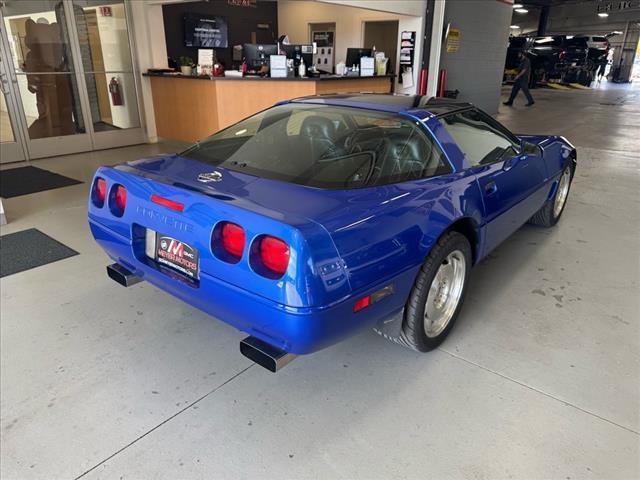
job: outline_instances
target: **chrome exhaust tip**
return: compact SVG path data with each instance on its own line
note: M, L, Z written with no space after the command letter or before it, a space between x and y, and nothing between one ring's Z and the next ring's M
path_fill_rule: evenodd
M289 353L279 349L257 338L251 336L244 339L240 343L240 351L243 355L271 372L275 373L281 369L297 357L295 354Z
M130 271L118 263L115 263L107 266L107 273L109 277L121 285L125 287L129 287L138 283L143 279L135 275Z

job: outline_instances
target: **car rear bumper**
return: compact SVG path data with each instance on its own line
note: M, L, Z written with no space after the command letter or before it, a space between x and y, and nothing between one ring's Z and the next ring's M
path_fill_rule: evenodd
M335 343L365 327L372 327L379 321L392 316L403 308L419 267L405 271L392 279L377 283L330 306L312 307L291 307L282 305L226 282L201 271L198 284L187 281L178 274L162 270L148 262L143 262L134 255L131 240L108 228L90 217L89 223L92 234L98 243L114 261L120 264L137 276L200 310L225 322L284 351L296 354L308 354ZM394 285L395 294L356 313L352 312L354 301L390 284Z

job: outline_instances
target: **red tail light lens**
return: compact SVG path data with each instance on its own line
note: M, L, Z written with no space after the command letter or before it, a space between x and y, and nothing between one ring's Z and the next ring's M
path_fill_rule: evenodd
M111 193L109 197L109 204L111 211L115 216L120 217L123 215L126 207L127 197L127 192L125 187L118 184L111 188Z
M559 58L560 60L564 60L566 58L567 54L567 50L563 49L564 50L561 50L559 54Z
M97 177L94 183L92 194L92 200L95 206L99 208L102 208L106 199L107 189L107 183L102 177Z
M242 227L234 223L226 222L221 228L222 245L226 252L235 257L240 258L244 250L245 242L245 232Z
M116 205L123 213L124 211L126 206L127 196L127 192L125 187L121 185L116 186L115 195L115 199Z
M152 202L163 206L176 211L180 212L184 212L184 204L167 199L154 194L150 197Z
M283 275L287 269L290 257L290 250L288 245L283 240L270 236L264 236L261 241L259 246L260 258L263 265L277 275Z
M371 296L368 296L361 298L354 303L353 312L357 312L367 307L371 304Z

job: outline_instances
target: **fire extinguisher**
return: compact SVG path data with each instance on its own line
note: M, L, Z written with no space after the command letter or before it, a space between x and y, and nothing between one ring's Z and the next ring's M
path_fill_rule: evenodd
M111 95L112 104L115 106L122 106L124 103L122 94L121 90L121 86L119 81L116 77L112 77L112 78L109 84L109 91Z

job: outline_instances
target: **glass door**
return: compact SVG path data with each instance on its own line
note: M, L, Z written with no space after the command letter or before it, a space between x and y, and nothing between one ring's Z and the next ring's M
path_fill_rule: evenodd
M16 107L13 101L15 97L12 92L13 88L13 84L10 80L6 67L6 60L7 56L2 52L3 46L0 41L0 163L5 163L25 160L26 156L23 149L24 145L21 136L21 132L17 127L19 117L16 113Z
M14 85L13 102L16 106L17 120L13 130L21 130L27 158L37 158L143 143L145 138L140 119L136 81L127 27L128 15L124 0L5 0L0 3L0 22L3 28L0 36L8 81Z
M91 150L91 139L85 125L85 115L80 98L79 77L72 54L64 3L59 0L47 0L29 1L7 0L1 3L0 13L7 50L10 55L8 73L14 86L17 108L20 118L20 127L24 133L29 157L34 158Z
M73 33L77 38L78 55L81 59L89 111L92 121L90 126L95 150L144 142L144 133L141 127L136 90L136 85L128 31L127 9L123 0L72 0L75 29Z

